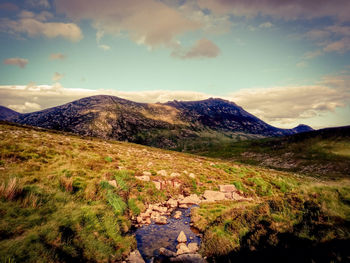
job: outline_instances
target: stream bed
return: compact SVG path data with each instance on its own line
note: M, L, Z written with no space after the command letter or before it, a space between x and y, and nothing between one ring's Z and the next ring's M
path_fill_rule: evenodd
M168 249L176 253L177 237L182 230L186 235L187 239L187 243L196 243L200 246L200 239L199 232L195 229L190 226L190 212L192 207L185 209L178 208L172 212L171 216L168 217L168 224L162 225L158 225L153 223L153 222L149 225L145 225L139 228L135 232L137 243L137 247L146 262L150 262L152 258L159 256L159 248L163 247ZM176 211L182 211L181 219L174 219L173 216Z

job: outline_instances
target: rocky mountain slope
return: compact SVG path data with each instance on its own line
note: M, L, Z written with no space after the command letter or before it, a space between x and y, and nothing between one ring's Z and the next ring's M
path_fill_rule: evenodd
M189 250L198 250L194 242L200 238L199 254L210 262L347 262L349 258L350 230L350 179L325 180L243 164L153 148L129 143L89 138L40 128L24 127L17 124L0 123L0 262L121 262L137 255L137 251L130 253L134 249L156 243L162 245L174 242L177 250L169 251L155 248L172 255L171 262L184 262L182 257L188 257ZM186 223L197 229L197 236L191 240L191 232L184 231L189 244L184 243L184 236L177 232L163 240L157 236L157 225L148 239L150 244L140 242L135 236L135 227L152 227L154 223L164 224L164 231L174 231L166 228L170 221L175 222L177 206L186 207L193 204L199 205L192 208L190 216ZM158 252L152 249L152 255L156 256Z
M76 133L82 135L132 142L159 147L182 150L197 141L203 142L217 139L238 140L248 138L254 138L292 134L312 129L304 125L291 129L281 129L271 126L245 111L234 103L220 99L209 99L201 101L184 102L172 101L174 102L152 104L138 103L112 96L100 95L85 98L60 106L32 113L7 115L1 119L12 121L17 123Z

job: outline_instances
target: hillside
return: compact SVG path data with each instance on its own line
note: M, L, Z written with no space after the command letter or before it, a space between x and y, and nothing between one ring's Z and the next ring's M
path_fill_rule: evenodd
M258 165L289 171L299 172L315 176L319 176L332 178L337 177L350 177L350 125L343 127L329 128L296 134L283 137L237 142L231 143L232 142L224 143L192 152L207 156L235 160L240 162Z
M220 99L210 99L201 101L185 102L174 102L150 104L134 102L111 96L100 95L85 98L53 108L31 113L9 116L2 119L22 124L70 132L86 136L92 136L100 138L134 142L140 144L181 151L187 151L205 144L216 144L220 142L235 141L250 138L258 138L291 134L312 129L305 125L292 129L281 129L271 126L245 111L234 103Z
M244 258L246 262L312 262L345 262L349 259L350 221L350 183L349 178L335 181L327 181L305 176L227 161L168 151L124 142L108 141L40 129L0 123L0 262L120 262L126 259L131 251L147 244L137 243L134 232L150 209L170 211L166 206L179 201L180 205L199 204L191 210L191 223L200 233L201 241L199 253L211 262L232 262ZM219 185L229 185L231 195Z

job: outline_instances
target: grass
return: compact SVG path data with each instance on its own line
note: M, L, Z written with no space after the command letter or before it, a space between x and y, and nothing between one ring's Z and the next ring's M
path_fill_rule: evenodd
M0 259L15 262L70 262L74 261L99 262L116 262L124 260L136 246L135 237L131 234L132 218L145 210L147 204L162 202L175 195L196 193L201 194L206 190L216 190L220 184L233 184L248 197L252 198L253 202L233 202L227 201L203 204L192 211L192 222L204 234L201 253L208 256L217 256L237 251L241 248L257 246L263 240L267 233L271 233L270 239L275 242L273 233L289 233L318 241L339 238L349 238L349 229L345 227L350 220L350 183L348 179L332 182L239 163L228 160L222 160L146 147L135 144L87 138L56 132L5 124L0 125ZM151 180L165 180L156 173L163 169L169 174L175 172L181 175L175 179L181 183L181 187L158 190L153 183L137 180L134 175L140 175L145 171L151 172ZM189 177L190 172L194 174L194 178ZM315 227L323 225L322 229Z

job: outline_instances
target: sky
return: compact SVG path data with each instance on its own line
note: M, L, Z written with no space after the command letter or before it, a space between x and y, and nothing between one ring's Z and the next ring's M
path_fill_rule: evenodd
M350 1L344 0L122 0L0 0L0 104L20 112L32 112L55 106L88 96L100 94L113 95L139 102L153 103L174 100L199 100L211 97L218 97L232 101L273 126L290 128L302 123L317 128L350 125Z

